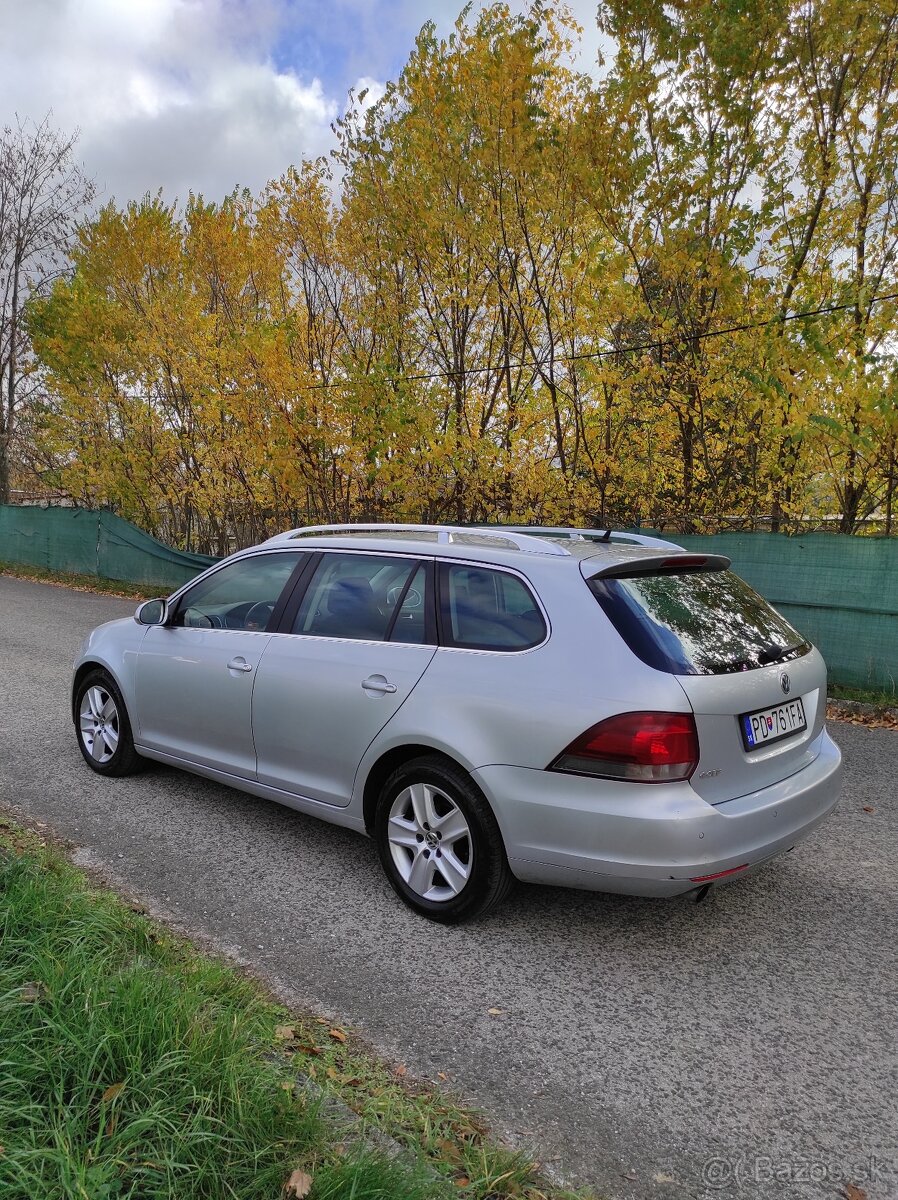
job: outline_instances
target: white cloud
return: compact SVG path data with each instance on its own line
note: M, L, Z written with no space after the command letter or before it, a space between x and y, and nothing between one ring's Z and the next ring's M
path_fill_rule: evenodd
M217 200L238 185L257 190L301 158L325 154L334 145L330 125L343 108L347 89L367 90L366 107L383 95L384 81L402 69L423 21L432 16L441 36L449 33L464 0L407 0L155 0L0 0L0 124L18 115L38 121L52 108L54 123L66 133L80 127L79 155L104 197L123 202L163 188L166 197L184 199L191 190ZM572 9L585 28L578 68L591 69L598 44L593 0L573 0ZM524 11L527 0L513 0L513 10Z
M163 187L167 196L184 198L190 189L217 199L238 184L255 189L302 157L325 153L331 144L330 125L340 107L316 78L304 78L297 68L277 68L268 57L268 47L277 30L277 9L253 2L251 21L247 9L233 0L27 0L0 0L0 113L39 120L51 108L54 123L66 130L81 128L79 154L104 196L123 201Z

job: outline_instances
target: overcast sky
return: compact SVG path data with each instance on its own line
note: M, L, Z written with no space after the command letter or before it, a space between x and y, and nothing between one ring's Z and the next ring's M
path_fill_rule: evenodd
M80 129L78 156L100 189L100 199L123 202L163 188L166 197L184 199L190 190L218 200L238 184L255 190L304 156L326 153L334 144L330 124L343 110L348 88L369 87L372 97L402 69L421 25L432 17L443 34L450 30L462 0L190 0L0 0L0 124L11 123L16 115L40 121L51 108L53 124L67 132ZM589 69L597 43L594 0L575 0L570 6L586 30L580 67ZM513 11L526 6L512 0Z

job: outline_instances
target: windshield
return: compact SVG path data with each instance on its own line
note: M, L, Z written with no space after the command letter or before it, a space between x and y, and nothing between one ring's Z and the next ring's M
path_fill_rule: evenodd
M805 639L753 589L731 571L703 571L685 574L640 575L591 579L588 585L628 646L648 665L673 674L712 675L747 670L800 656L811 648Z

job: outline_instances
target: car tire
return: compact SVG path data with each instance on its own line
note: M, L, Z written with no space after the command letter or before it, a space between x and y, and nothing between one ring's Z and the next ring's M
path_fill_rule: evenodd
M415 758L392 773L383 785L375 812L374 835L382 865L394 890L410 908L436 922L453 925L482 915L503 900L514 884L499 826L484 796L464 770L437 756Z
M100 668L88 672L80 682L76 691L73 709L78 746L85 760L94 771L105 776L124 776L140 772L150 764L135 750L130 722L121 693L109 674Z

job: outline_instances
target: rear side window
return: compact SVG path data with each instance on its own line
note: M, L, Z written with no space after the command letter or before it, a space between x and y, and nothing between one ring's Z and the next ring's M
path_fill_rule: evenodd
M547 631L545 622L534 597L524 582L515 575L486 568L442 563L440 575L440 598L443 644L454 647L503 651L524 650L544 641Z
M743 671L797 657L811 649L803 637L757 593L731 571L702 571L693 573L625 576L591 579L589 585L609 619L634 653L653 668L679 675L715 675Z

